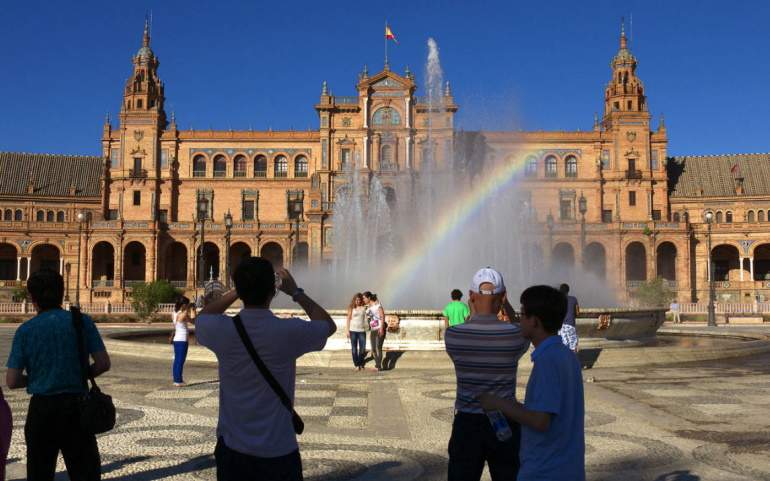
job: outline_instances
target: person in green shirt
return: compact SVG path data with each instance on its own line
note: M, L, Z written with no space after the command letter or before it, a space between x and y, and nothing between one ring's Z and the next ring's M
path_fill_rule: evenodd
M466 319L470 316L470 310L467 304L461 301L462 293L459 289L454 289L451 293L452 301L446 305L442 313L445 326L445 328L464 323Z

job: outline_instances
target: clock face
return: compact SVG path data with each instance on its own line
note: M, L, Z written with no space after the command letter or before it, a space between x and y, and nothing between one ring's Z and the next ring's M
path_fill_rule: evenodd
M636 138L637 133L633 131L629 131L626 135L629 142L634 142L634 141Z

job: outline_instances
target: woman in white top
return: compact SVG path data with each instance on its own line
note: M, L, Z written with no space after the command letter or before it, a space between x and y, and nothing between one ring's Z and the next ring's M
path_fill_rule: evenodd
M383 368L382 362L383 356L382 350L386 334L386 327L384 310L378 300L377 295L368 291L363 293L364 300L368 307L368 311L370 318L370 329L371 327L370 340L372 353L375 361L375 367L380 372Z
M351 343L352 357L355 369L360 370L364 370L364 362L366 350L366 307L361 293L356 293L352 299L348 308L346 330L347 336Z
M187 354L189 344L188 340L189 330L188 323L192 324L193 320L191 314L194 308L187 297L182 296L177 300L172 316L172 320L174 327L174 333L172 341L174 352L174 358L172 372L174 386L180 387L185 385L183 378L183 369Z

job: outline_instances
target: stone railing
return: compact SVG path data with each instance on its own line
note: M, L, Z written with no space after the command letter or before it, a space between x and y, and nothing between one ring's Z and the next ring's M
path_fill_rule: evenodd
M334 96L333 100L335 104L358 104L359 100L357 96Z
M770 302L744 303L721 303L717 302L715 305L715 312L718 314L770 314ZM708 303L681 303L679 305L681 314L706 314L708 311Z

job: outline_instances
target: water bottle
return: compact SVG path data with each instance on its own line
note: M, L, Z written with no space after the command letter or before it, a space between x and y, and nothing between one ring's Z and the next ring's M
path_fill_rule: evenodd
M500 442L504 442L512 438L512 432L508 423L504 415L498 410L486 412L496 436Z

